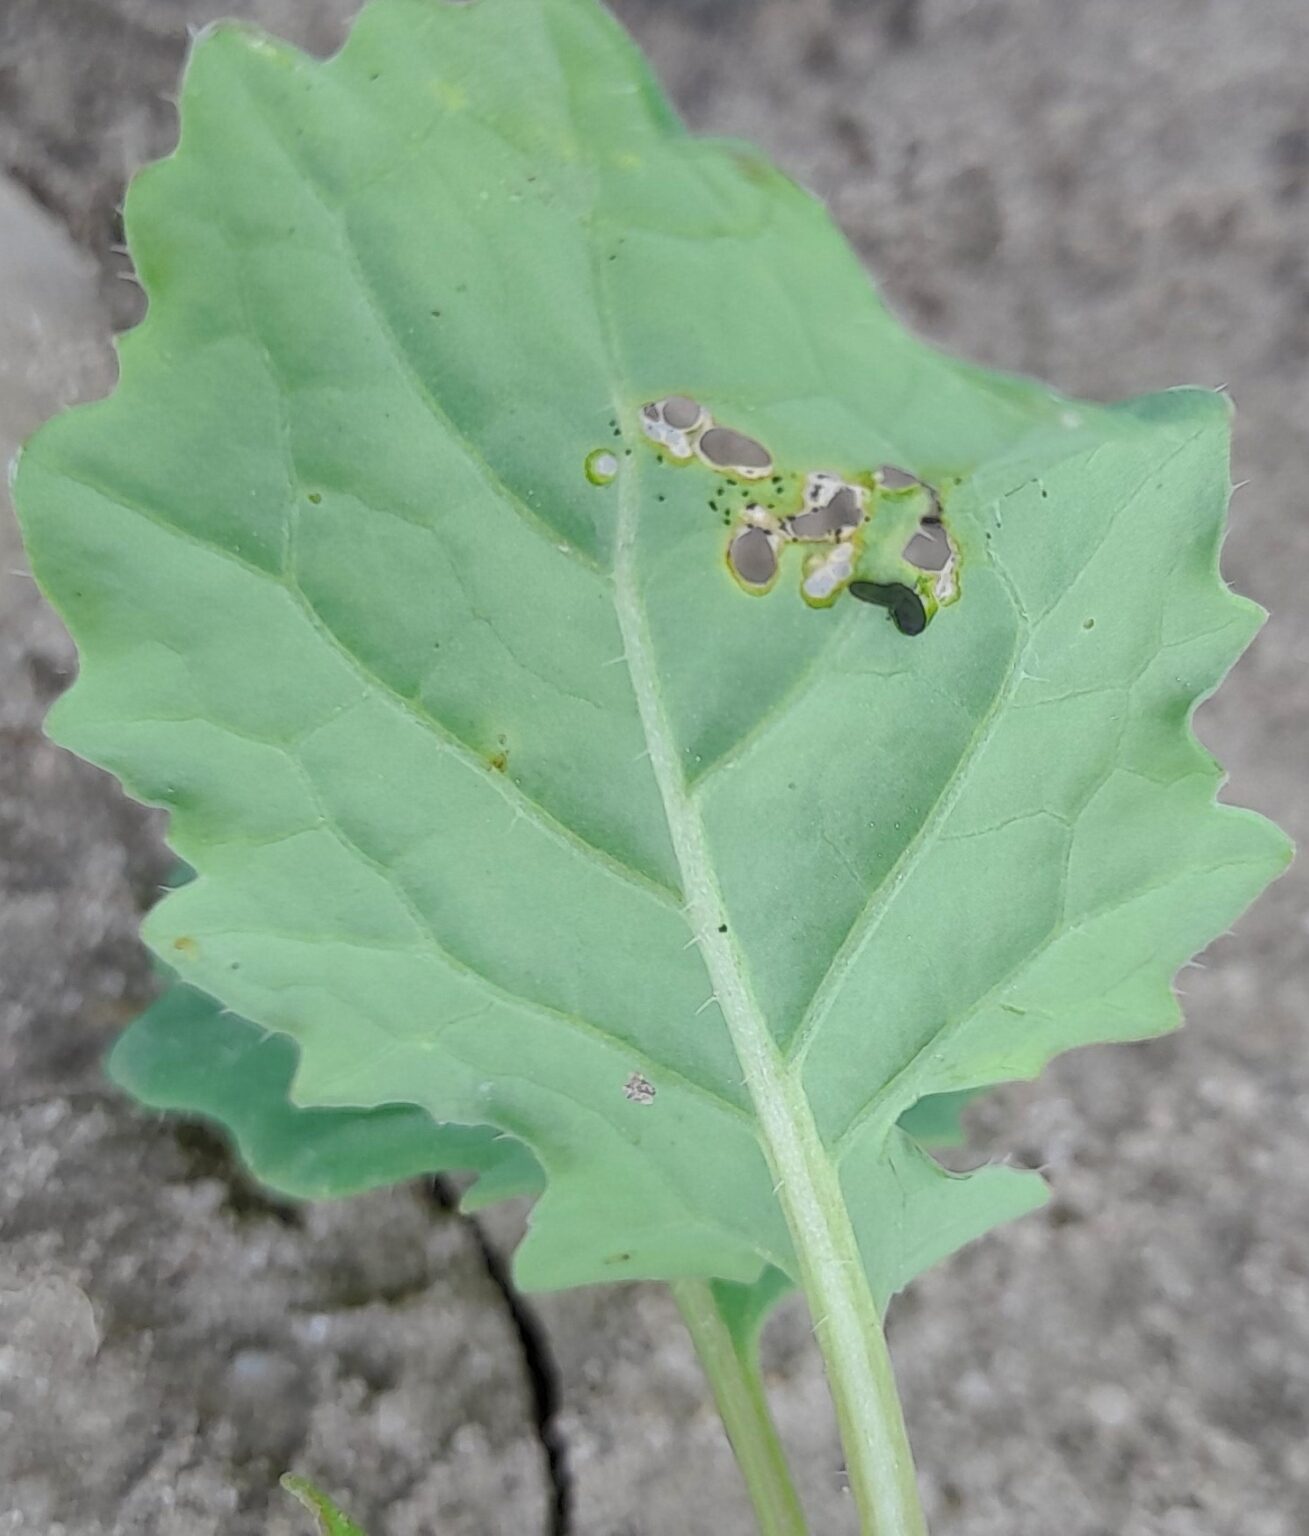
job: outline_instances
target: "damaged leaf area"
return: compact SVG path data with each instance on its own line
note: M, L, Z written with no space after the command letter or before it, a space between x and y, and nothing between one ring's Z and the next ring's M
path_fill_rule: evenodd
M905 470L890 465L846 478L832 471L777 473L768 447L743 433L716 423L711 413L687 395L677 395L642 405L638 418L645 437L660 451L660 462L684 466L697 461L714 475L706 509L726 524L725 559L728 572L745 592L758 596L773 590L791 545L800 546L797 586L803 600L814 607L830 607L843 592L885 608L903 635L922 634L930 617L959 596L958 551L946 528L940 492ZM874 581L871 574L898 568L903 581ZM913 516L913 534L905 541L905 516ZM750 482L768 482L748 496Z
M117 391L48 425L24 451L14 487L35 573L79 642L80 678L51 715L51 733L169 813L169 841L198 873L148 918L146 938L190 986L259 1030L294 1041L292 1108L351 1112L401 1104L525 1147L544 1185L517 1268L528 1287L694 1274L740 1283L803 1269L792 1232L845 1221L879 1302L959 1244L1042 1200L1039 1176L1004 1166L947 1174L903 1120L924 1100L1038 1072L1056 1051L1173 1027L1172 975L1284 866L1285 840L1258 817L1216 802L1222 775L1191 734L1190 717L1256 631L1260 613L1224 587L1217 564L1228 493L1226 403L1185 390L1105 409L945 358L896 324L821 207L744 146L687 135L621 30L592 0L375 0L338 57L322 63L233 25L198 40L183 89L181 149L132 185L125 220L150 313L123 342ZM196 1021L197 1042L232 1021Z

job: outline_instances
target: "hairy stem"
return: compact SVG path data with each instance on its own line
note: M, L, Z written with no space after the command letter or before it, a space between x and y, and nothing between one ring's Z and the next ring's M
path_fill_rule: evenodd
M811 1108L796 1074L782 1070L772 1085L778 1095L770 1155L779 1179L779 1198L790 1226L805 1292L834 1400L852 1493L866 1536L926 1536L913 1462L882 1325L834 1166L813 1122Z
M786 1064L753 992L733 935L722 930L725 909L699 808L688 788L680 753L661 698L654 650L639 589L636 552L640 506L640 478L633 460L622 475L614 559L615 604L631 680L683 882L687 918L697 940L759 1120L760 1135L791 1235L838 1417L852 1493L865 1536L927 1536L909 1446L880 1321L834 1163L819 1133L800 1075L801 1067Z
M755 1510L761 1536L806 1536L805 1519L766 1400L755 1349L737 1339L720 1310L710 1282L685 1278L671 1283L671 1288L714 1394L715 1401Z

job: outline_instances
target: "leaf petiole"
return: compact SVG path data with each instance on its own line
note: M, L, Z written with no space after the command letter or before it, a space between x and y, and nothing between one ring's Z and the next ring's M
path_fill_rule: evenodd
M768 1407L753 1341L737 1337L719 1306L711 1281L683 1279L670 1282L672 1291L714 1395L715 1401L755 1510L760 1536L806 1536L808 1527L786 1463L784 1452Z
M836 1411L851 1490L865 1536L928 1536L905 1424L880 1317L840 1185L839 1174L821 1142L804 1089L784 1066L764 1078L770 1102L767 1116L777 1130L769 1149L779 1180L779 1195L793 1236L802 1286L810 1309Z

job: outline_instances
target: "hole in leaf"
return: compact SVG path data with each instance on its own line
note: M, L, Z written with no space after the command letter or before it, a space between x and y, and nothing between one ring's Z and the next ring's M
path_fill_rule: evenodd
M891 465L883 465L876 472L876 479L883 488L889 491L898 491L910 489L921 484L919 478L910 472Z
M690 460L694 452L690 434L707 418L698 403L683 396L672 396L662 401L646 403L641 410L641 425L647 437L667 450L672 457L681 461Z
M824 472L809 475L804 494L806 510L790 520L786 527L789 534L798 540L809 541L838 537L860 525L864 519L863 493L860 488L848 484L837 476Z
M877 471L877 483L885 490L913 490L914 485L923 485L921 480L906 470L901 470L893 464L884 464Z
M795 539L802 541L820 540L829 538L834 531L830 518L825 510L802 513L789 521L788 530Z
M704 413L699 403L689 397L681 396L671 396L664 401L662 412L664 421L670 426L683 431L690 431L701 423Z
M862 521L862 511L857 490L849 485L839 490L829 503L827 510L839 529L853 528Z
M707 429L701 436L697 445L702 458L712 466L737 473L746 478L762 478L772 470L772 459L766 448L756 440L732 429L715 426Z
M892 465L883 465L876 471L875 478L878 484L884 491L895 493L918 488L927 494L931 504L930 510L925 516L924 521L940 521L942 509L940 497L936 488L918 476L908 471Z
M750 526L745 528L733 538L728 551L729 564L739 580L747 586L760 589L768 587L777 575L778 559L775 542L776 536L761 527Z
M941 523L936 519L924 518L904 549L903 557L908 563L925 572L940 572L945 570L953 558L953 552L948 538Z

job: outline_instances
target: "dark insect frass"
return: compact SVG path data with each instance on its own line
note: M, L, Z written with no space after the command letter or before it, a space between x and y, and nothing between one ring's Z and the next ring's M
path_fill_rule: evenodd
M849 585L849 592L858 600L887 609L900 633L912 636L921 634L926 627L927 617L921 598L913 589L901 583L881 583L857 579Z

